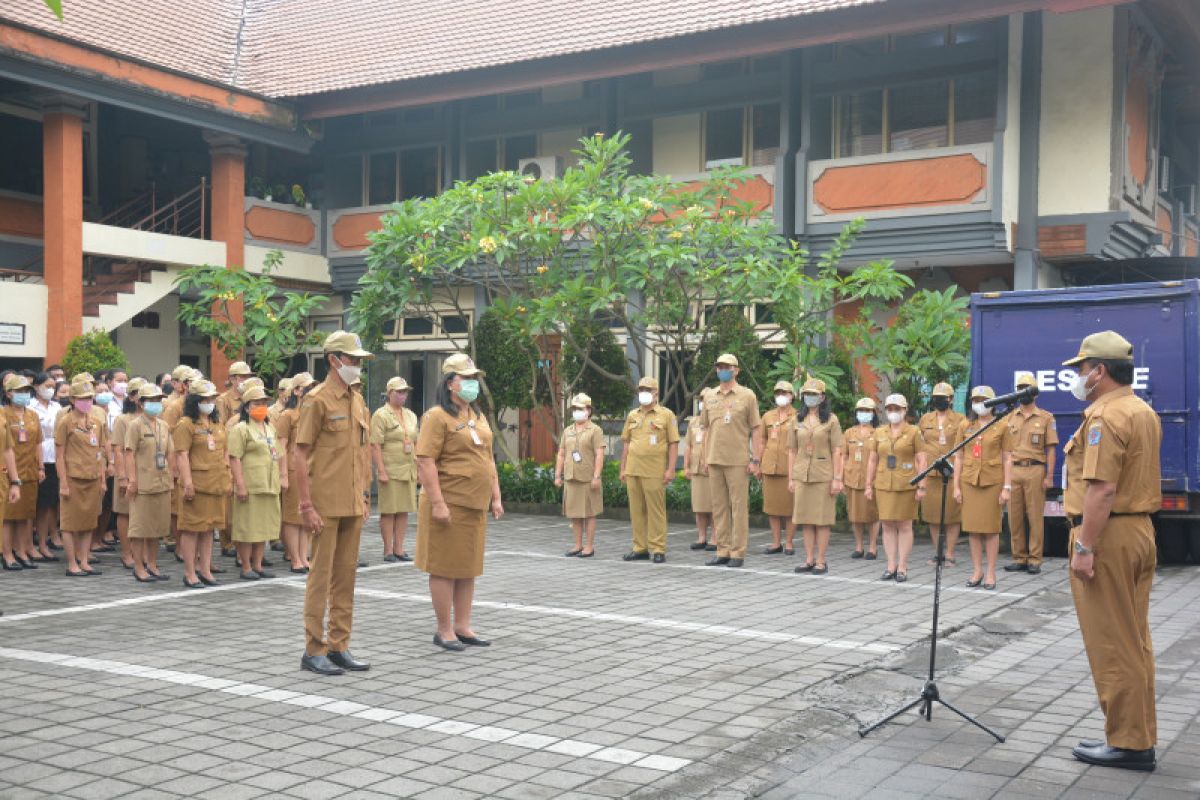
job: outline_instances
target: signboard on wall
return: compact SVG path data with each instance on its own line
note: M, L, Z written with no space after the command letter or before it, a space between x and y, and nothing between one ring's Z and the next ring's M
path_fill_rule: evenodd
M20 323L10 323L0 322L0 344L15 345L25 345L25 325Z

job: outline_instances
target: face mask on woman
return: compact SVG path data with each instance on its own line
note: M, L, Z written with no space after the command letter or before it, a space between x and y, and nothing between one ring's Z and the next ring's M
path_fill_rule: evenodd
M109 392L100 392L95 397L95 402L99 405L107 407L112 402L114 395Z
M39 387L37 391L39 398L45 401L51 401L54 397L55 391L53 387Z
M864 425L868 425L874 420L874 413L867 411L858 411L856 414L856 418L859 423Z
M144 404L143 409L148 416L157 417L163 412L163 403L159 401L149 401Z
M463 379L459 389L456 393L458 397L468 403L472 403L478 398L480 391L480 385L478 380L472 379Z
M205 416L211 415L215 409L215 403L209 402L199 403L198 408L201 414Z
M904 413L900 411L888 411L887 416L888 422L894 425L900 424L904 419Z
M115 396L124 398L127 393L127 388L128 384L125 382L114 382L112 385L112 391Z
M778 407L782 408L790 406L792 403L792 396L785 394L775 395L775 403Z
M934 396L931 402L933 408L938 411L945 411L949 409L950 402L949 398L942 396Z
M981 417L990 415L990 410L985 406L983 402L972 402L972 410L975 414L977 416Z
M261 405L250 407L248 414L253 421L261 422L267 419L269 414L269 410L267 406Z
M572 417L575 422L581 422L588 419L588 412L584 409L576 408L572 410Z
M31 395L27 392L18 392L12 396L13 405L20 407L28 407L32 399Z
M803 394L803 401L806 407L810 408L814 408L820 405L822 401L822 396L814 394Z
M75 401L74 406L77 411L82 414L88 414L92 409L93 403L91 398L81 399Z

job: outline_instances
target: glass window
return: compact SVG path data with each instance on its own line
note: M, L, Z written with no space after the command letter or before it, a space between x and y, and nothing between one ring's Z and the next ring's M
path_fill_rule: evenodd
M952 26L954 44L964 44L982 41L988 39L995 38L997 27L994 20L985 21Z
M7 155L0 159L0 189L39 195L43 192L42 178L43 164L43 136L41 122L0 113L0 150Z
M875 155L883 152L883 90L870 90L841 96L836 104L837 112L837 157L845 157Z
M518 171L520 160L537 157L537 135L510 137L504 140L504 171Z
M943 27L935 29L906 34L893 36L892 43L892 51L907 51L917 49L945 46L947 42L948 28Z
M780 107L776 104L755 106L752 109L752 137L751 166L774 166L779 150L780 120Z
M397 158L394 152L371 154L368 158L368 180L367 205L374 205L390 203L396 201L397 183Z
M493 139L467 142L465 148L465 161L466 179L473 180L497 170L497 141Z
M944 80L937 80L896 87L889 90L888 106L889 116L889 152L910 151L947 146L949 142L949 82Z
M761 303L754 304L755 325L767 325L774 324L773 307L771 304Z
M706 169L727 164L743 165L744 155L744 107L706 112L705 117L704 140L705 146L704 165Z
M442 315L441 322L443 331L448 334L464 334L469 332L469 322L467 317L463 315Z
M985 73L957 77L954 82L954 141L955 145L983 143L992 141L995 131L995 115L997 99L996 81L993 75Z
M432 197L438 193L439 183L439 147L403 150L400 154L400 199L405 200L418 197Z
M404 317L402 331L404 336L421 336L432 335L434 331L434 324L432 318L428 316Z

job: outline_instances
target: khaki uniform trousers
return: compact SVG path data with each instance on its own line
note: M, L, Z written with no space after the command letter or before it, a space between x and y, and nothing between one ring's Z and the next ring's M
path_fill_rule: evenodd
M1154 531L1149 515L1111 516L1094 553L1094 578L1082 581L1072 574L1070 581L1080 627L1101 709L1105 716L1106 742L1113 747L1141 750L1154 747L1157 735L1155 699L1155 663L1148 617L1150 598L1156 563ZM1071 535L1072 548L1077 534L1077 529Z
M350 517L326 518L323 530L314 537L312 567L307 580L304 608L304 620L307 640L306 655L327 655L329 651L342 652L347 651L352 627L353 602L360 541L363 519L361 515ZM329 621L327 638L325 634L325 619L327 608Z
M1041 565L1043 555L1045 490L1042 485L1046 474L1046 466L1037 464L1029 466L1012 466L1012 488L1008 505L1009 524L1011 533L1011 550L1014 561L1031 565Z
M627 476L627 488L633 536L633 551L638 552L666 553L667 544L667 519L665 505L665 486L661 477Z
M727 466L709 464L708 473L717 543L717 557L744 559L748 544L748 499L749 477L746 465Z

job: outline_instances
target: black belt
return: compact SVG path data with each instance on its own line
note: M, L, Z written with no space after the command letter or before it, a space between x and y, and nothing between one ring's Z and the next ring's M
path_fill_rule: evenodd
M1144 516L1149 516L1152 512L1110 512L1109 517ZM1067 520L1071 528L1081 527L1082 523L1082 516L1068 516Z
M1014 461L1012 465L1022 467L1033 466L1044 466L1045 462L1038 461L1034 460L1025 460L1021 461Z

